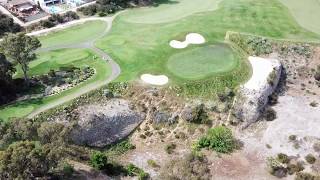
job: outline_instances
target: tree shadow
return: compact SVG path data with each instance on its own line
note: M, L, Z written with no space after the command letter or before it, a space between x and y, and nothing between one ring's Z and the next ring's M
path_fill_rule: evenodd
M156 7L162 4L176 4L180 2L173 0L155 0L153 4L154 7Z

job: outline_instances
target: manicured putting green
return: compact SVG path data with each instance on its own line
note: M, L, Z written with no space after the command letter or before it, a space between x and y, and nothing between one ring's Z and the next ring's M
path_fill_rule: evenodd
M179 53L174 55L169 58L167 65L168 69L175 75L181 78L186 79L194 80L198 79L202 79L211 75L216 75L220 73L231 71L237 64L238 59L234 57L232 50L226 45L211 45L213 46L208 46L197 48Z
M320 19L319 21L320 15L320 0L279 0L286 6L287 6L291 13L300 25L305 28L316 33L320 34Z
M218 4L222 1L220 0L177 0L165 2L156 7L151 7L139 9L131 11L129 15L125 17L126 21L136 23L144 23L149 24L162 23L166 23L171 21L175 21L191 15L199 12L212 11L218 9Z
M94 21L89 21L79 25L73 26L69 28L62 30L50 33L44 36L40 36L39 38L42 44L42 48L46 48L56 46L74 44L88 41L93 40L101 35L105 30L108 24L104 21L96 20Z

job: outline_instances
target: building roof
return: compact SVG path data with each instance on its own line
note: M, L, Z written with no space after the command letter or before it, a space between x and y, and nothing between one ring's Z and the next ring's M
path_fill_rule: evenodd
M13 6L20 5L29 4L33 5L35 4L31 1L27 0L8 0L7 3L9 5Z

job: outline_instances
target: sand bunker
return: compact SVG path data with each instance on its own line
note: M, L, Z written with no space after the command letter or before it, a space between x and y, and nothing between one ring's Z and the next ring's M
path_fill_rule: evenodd
M145 82L146 83L153 85L163 85L167 84L169 80L167 76L163 75L154 75L148 74L144 74L141 76L141 80Z
M249 62L251 63L253 71L251 79L246 83L244 85L245 88L248 89L254 90L258 90L264 87L267 83L269 75L275 70L273 69L279 66L279 64L278 60L272 59L267 59L258 57L254 57L250 56L249 58Z
M181 49L185 48L190 44L201 44L205 43L205 38L201 35L197 33L191 33L187 35L185 41L181 42L181 41L174 40L170 41L170 46L177 49Z

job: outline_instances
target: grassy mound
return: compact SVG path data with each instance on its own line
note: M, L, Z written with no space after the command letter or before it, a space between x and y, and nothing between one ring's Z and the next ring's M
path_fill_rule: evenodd
M40 36L39 39L40 40L42 44L42 48L54 47L63 45L67 45L79 43L84 42L91 40L93 40L103 33L107 26L107 23L104 21L89 21L82 24L78 25L62 30L50 33L49 34L44 36Z
M214 74L227 72L232 70L237 64L238 59L234 58L233 52L228 46L224 45L216 45L214 46L207 46L193 49L189 51L185 51L181 53L176 54L170 57L168 63L168 69L175 75L184 79L188 79L192 80L197 79L202 79Z

